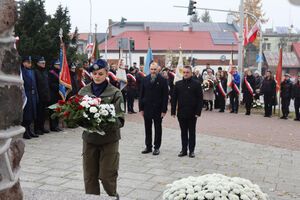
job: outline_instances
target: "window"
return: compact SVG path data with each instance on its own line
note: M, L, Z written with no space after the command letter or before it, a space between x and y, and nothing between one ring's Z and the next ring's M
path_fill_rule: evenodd
M144 65L144 57L142 55L139 59L139 65Z
M266 50L270 50L271 49L271 45L272 44L268 43L266 45Z

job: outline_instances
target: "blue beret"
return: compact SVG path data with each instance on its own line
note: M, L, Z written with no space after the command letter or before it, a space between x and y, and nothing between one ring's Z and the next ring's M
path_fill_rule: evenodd
M31 56L28 56L24 58L22 62L31 62Z
M57 60L53 62L53 65L60 65L60 60Z
M102 59L99 59L95 61L89 68L89 72L91 72L95 70L98 70L104 68L108 66L108 62L107 64L106 60Z
M44 57L40 57L37 62L44 63L45 63L45 61Z
M73 62L70 67L71 68L76 68L76 66Z

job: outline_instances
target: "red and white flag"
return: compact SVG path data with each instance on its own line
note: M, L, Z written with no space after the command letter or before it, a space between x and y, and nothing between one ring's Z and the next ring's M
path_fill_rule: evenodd
M245 47L248 43L248 17L246 20L244 32L244 45Z
M256 39L258 32L260 28L260 20L258 20L254 26L252 28L249 33L247 38L248 42L253 43Z
M84 53L87 54L87 52L90 48L92 51L93 47L93 43L91 43L87 45L85 49Z

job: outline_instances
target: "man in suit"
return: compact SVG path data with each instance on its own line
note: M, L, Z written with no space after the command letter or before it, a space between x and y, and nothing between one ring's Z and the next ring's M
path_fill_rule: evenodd
M172 97L171 106L171 114L174 119L176 115L176 108L178 104L178 108L177 115L181 131L181 135L182 147L181 151L178 156L182 157L187 155L187 148L189 148L189 157L193 158L195 155L194 153L196 136L195 134L196 124L197 118L199 118L201 114L202 107L203 101L203 95L202 88L198 81L192 78L192 68L189 66L185 66L183 69L183 80L176 82L173 93Z
M292 97L294 101L295 112L296 116L294 120L296 121L300 121L300 116L299 112L300 104L300 74L298 74L298 78L297 82L293 85L292 96Z
M281 92L280 94L281 98L282 112L283 114L281 118L282 119L288 119L289 111L290 102L292 97L292 89L293 85L290 79L290 74L286 73L285 75L285 79L282 83L281 81L281 88L280 86Z
M168 97L168 85L167 80L160 75L158 71L158 65L155 61L150 64L150 74L143 79L140 90L139 107L140 114L144 117L145 129L145 133L146 137L145 140L146 148L141 152L144 154L152 152L152 123L154 120L155 133L154 144L154 148L153 155L159 155L160 152L159 149L161 145L162 127L162 120L165 115L167 111Z

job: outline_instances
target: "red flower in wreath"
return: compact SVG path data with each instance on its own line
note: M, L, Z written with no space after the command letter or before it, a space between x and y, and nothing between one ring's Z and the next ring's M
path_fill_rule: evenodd
M61 112L61 108L59 107L57 107L56 110L57 112Z
M82 105L78 105L77 107L80 111L81 109L82 111L83 107Z
M59 100L58 103L60 106L64 105L66 102L62 100Z
M69 117L70 116L70 112L68 111L64 113L64 116Z

